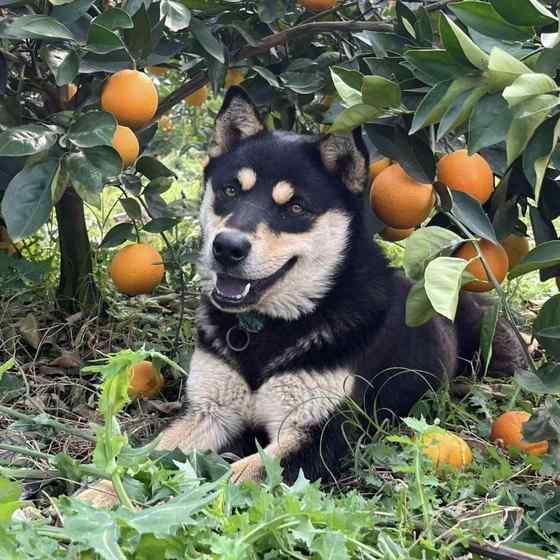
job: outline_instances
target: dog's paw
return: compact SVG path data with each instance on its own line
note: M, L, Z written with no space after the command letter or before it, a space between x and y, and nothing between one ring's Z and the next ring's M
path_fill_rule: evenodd
M114 490L112 483L108 480L101 480L83 490L77 492L74 497L80 500L87 502L96 507L101 508L111 508L119 502L117 495Z
M261 481L265 479L265 469L259 454L254 454L234 462L231 466L232 474L231 481L236 484L239 484L246 480Z

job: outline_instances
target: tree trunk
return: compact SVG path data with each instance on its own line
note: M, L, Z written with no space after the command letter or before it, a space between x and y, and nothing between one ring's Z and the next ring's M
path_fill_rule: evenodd
M56 206L56 215L58 224L60 252L60 278L57 293L57 303L66 313L74 313L80 311L90 312L100 306L100 294L96 286L93 275L91 249L85 221L83 201L72 187L68 186Z

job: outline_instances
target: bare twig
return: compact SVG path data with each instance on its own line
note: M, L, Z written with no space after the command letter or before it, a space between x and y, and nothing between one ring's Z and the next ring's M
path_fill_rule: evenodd
M471 553L495 560L538 560L541 558L534 555L501 545L494 545L487 543L470 543L467 548Z
M302 36L309 36L321 33L331 33L335 32L344 33L351 33L363 31L382 31L384 32L393 31L393 26L390 24L376 21L372 22L368 21L346 21L338 22L317 22L305 23L278 33L272 34L264 38L261 42L254 46L248 46L241 49L235 58L240 59L258 55L268 51L275 46L288 42Z

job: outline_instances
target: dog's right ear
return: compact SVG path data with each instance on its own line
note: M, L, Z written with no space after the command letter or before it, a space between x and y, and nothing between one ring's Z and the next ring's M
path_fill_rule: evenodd
M209 158L216 157L231 150L238 142L259 132L264 130L264 126L259 116L255 105L246 92L240 86L233 86L228 90L221 108L216 119L214 135L208 151Z

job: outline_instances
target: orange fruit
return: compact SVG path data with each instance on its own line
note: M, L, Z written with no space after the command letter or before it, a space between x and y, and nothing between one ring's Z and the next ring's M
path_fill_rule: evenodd
M380 235L384 240L394 242L401 241L409 237L415 230L415 228L400 229L394 228L388 226L384 230L380 232Z
M245 77L246 73L244 69L240 68L232 68L227 71L225 79L225 83L224 85L225 89L229 89L232 85L238 85L242 83Z
M444 466L448 466L454 469L460 469L468 465L472 462L472 453L470 447L462 438L455 434L448 432L441 433L436 431L432 432L428 431L423 434L421 439L423 453L431 459L436 469L440 469Z
M478 278L462 287L467 291L482 292L491 291L494 287L492 282L488 280L486 271L473 242L466 242L455 252L454 256L469 261L473 259L466 267L466 271ZM479 241L480 249L498 283L502 283L509 269L509 265L508 256L505 249L500 245L496 245L487 240L483 239Z
M158 93L151 79L144 73L134 70L121 70L110 77L104 85L101 95L101 105L104 111L112 113L120 124L133 128L140 128L146 125L155 115L158 105Z
M438 161L437 168L437 174L438 180L448 186L450 189L465 192L483 204L489 199L494 189L494 176L491 168L485 159L477 153L469 157L467 149L462 149L450 153L444 156Z
M128 395L131 397L152 397L158 394L164 384L164 380L159 370L149 361L144 360L132 366L129 372L129 380Z
M525 236L514 234L510 234L500 242L504 248L508 256L510 270L514 268L530 251L529 241L527 237Z
M209 90L208 85L204 85L204 86L200 88L184 99L186 103L194 107L200 107L206 100L209 94Z
M153 66L146 67L146 69L150 74L160 77L165 75L168 73L169 69L165 67Z
M399 164L392 164L377 175L373 182L372 189L370 193L370 202L375 213L385 224L394 228L403 229L415 227L426 219L432 210L434 203L433 185L420 183L408 175Z
M174 127L173 123L170 117L166 115L163 115L159 120L159 127L165 132L171 131Z
M317 12L332 8L336 6L337 0L299 0L301 4L306 8L311 11L317 11Z
M138 157L140 149L138 139L132 130L125 126L117 125L112 141L112 144L114 148L119 154L123 163L123 167L126 168L133 164Z
M375 160L370 163L369 168L369 175L372 180L380 173L392 164L391 160L387 158L381 158Z
M510 449L514 447L522 451L535 455L542 455L548 452L548 441L528 442L523 438L522 428L524 423L528 421L531 415L525 411L513 410L504 413L496 419L492 425L491 430L490 439L498 445Z
M130 295L147 294L152 292L156 286L160 284L164 277L165 269L160 253L150 245L139 243L129 245L118 251L111 261L110 270L110 275L118 291L125 294Z

